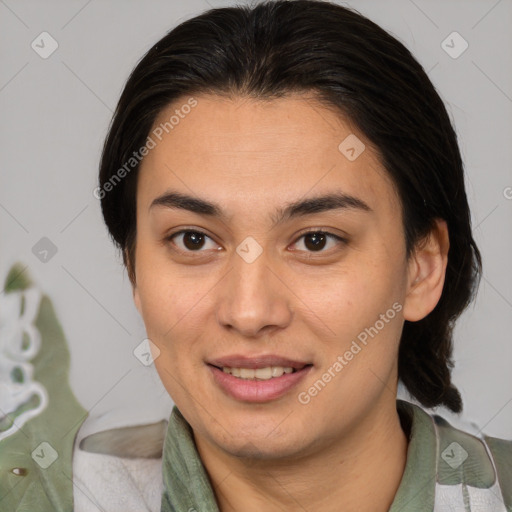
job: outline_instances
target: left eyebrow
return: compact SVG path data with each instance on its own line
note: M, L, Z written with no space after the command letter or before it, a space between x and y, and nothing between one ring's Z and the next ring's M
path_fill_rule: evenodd
M279 224L298 217L320 213L333 210L347 209L358 210L365 212L372 212L373 210L362 200L354 196L339 192L303 199L288 204L283 208L277 208L275 214L270 216L274 227ZM220 205L200 198L184 194L174 191L169 191L164 194L154 199L150 205L149 209L159 206L163 207L187 210L198 214L227 220L228 217Z
M363 212L372 212L373 210L369 207L367 203L357 197L340 192L323 195L293 202L289 204L284 208L279 208L274 216L271 217L274 226L297 217L315 214L333 210L344 210L348 209L359 210Z

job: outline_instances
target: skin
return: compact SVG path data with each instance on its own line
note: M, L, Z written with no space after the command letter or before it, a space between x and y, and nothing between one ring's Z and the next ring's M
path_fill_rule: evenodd
M344 511L388 511L403 475L408 444L396 411L397 353L404 320L416 321L430 313L442 294L449 242L445 223L439 220L430 234L407 259L399 197L370 142L345 118L306 95L294 95L271 101L198 95L197 106L144 157L138 179L134 298L151 340L161 351L154 364L169 394L192 427L196 445L211 480L221 511L338 510L342 502ZM205 361L231 354L276 354L314 365L300 385L276 400L254 404L228 397L215 383ZM311 214L273 225L271 215L291 202L337 190L363 200L372 211L348 208ZM348 348L357 335L374 324L395 302L403 307L307 405L299 402L297 393L307 391ZM217 203L226 214L222 219L164 206L149 207L153 200L171 189ZM355 161L349 161L337 147L350 134L355 134L367 147ZM260 257L248 264L235 250L248 235L254 238L262 249ZM347 239L345 243L329 238L317 251L303 232L321 229ZM203 246L196 250L181 236L167 238L184 228L207 233ZM161 113L154 126L168 119L189 98L183 98Z

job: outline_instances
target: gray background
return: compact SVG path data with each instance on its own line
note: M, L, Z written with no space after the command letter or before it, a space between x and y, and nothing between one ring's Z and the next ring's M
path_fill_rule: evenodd
M37 284L51 296L71 347L71 385L81 403L91 412L85 428L92 430L130 422L146 422L168 417L171 403L153 367L144 367L131 352L145 337L144 326L132 302L129 282L103 225L98 201L93 197L100 151L111 115L128 74L142 55L174 25L208 8L234 4L210 0L164 1L54 1L0 0L0 139L2 143L0 202L1 279L16 260L26 265ZM512 268L512 157L512 0L467 1L355 0L347 3L397 36L421 62L446 103L457 130L467 172L467 190L472 211L475 236L484 256L484 276L477 300L464 315L456 328L454 381L462 393L465 405L462 421L475 423L490 435L512 438ZM58 42L58 48L47 60L40 57L30 45L45 30ZM440 44L455 30L470 44L467 50L454 60ZM42 263L31 250L42 237L48 237L57 248L56 254ZM443 409L438 411L456 423L461 423ZM457 50L460 40L450 44Z

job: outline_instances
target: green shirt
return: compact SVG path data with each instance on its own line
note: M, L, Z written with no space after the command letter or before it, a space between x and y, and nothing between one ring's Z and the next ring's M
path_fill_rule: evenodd
M410 427L408 451L405 471L389 512L443 512L447 511L462 512L512 512L512 442L485 436L476 436L455 428L439 416L431 415L416 405L397 399L397 409L403 424ZM219 512L209 478L196 449L191 428L178 409L174 406L170 419L164 446L163 465L164 488L161 512Z

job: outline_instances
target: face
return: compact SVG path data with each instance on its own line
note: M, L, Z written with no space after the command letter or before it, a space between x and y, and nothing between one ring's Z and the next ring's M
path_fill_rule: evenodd
M357 435L358 428L396 403L397 355L412 267L407 261L400 203L393 185L366 138L340 115L305 96L296 95L276 100L229 99L204 95L195 97L196 106L182 110L189 98L176 102L159 116L154 128L169 120L176 110L189 112L159 138L141 163L137 193L137 230L134 297L150 338L161 353L154 362L166 389L199 438L224 453L269 458L302 456L326 448L333 440Z

